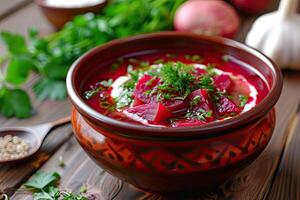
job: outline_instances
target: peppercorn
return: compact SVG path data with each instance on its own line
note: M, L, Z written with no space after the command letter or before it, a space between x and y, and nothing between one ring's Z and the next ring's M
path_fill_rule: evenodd
M17 159L23 157L27 155L29 151L29 144L23 139L17 136L7 135L3 137L0 137L0 161L10 160Z

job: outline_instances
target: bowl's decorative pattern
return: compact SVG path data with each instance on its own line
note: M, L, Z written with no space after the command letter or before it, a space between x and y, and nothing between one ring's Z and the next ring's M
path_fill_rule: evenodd
M105 169L116 174L116 169L120 173L119 177L137 185L141 182L147 183L147 180L140 180L143 176L159 175L166 176L170 175L191 174L204 173L215 169L217 172L222 173L222 168L245 161L262 150L267 144L272 134L274 126L275 115L273 110L263 119L240 130L235 133L230 133L227 137L226 135L205 140L184 142L165 142L145 141L143 142L131 140L124 141L124 138L117 138L106 130L99 127L94 127L84 120L82 116L74 109L73 112L73 121L72 121L76 136L79 142L92 158L95 160ZM133 178L134 180L128 180L128 175Z
M223 38L211 37L182 33L165 32L145 35L114 41L96 48L79 59L70 69L67 79L67 85L69 96L74 106L72 117L72 121L75 135L81 146L96 163L111 174L140 188L152 191L167 192L204 188L219 184L233 177L259 156L270 140L275 126L275 115L274 106L280 95L282 87L282 78L280 70L273 62L259 52L237 42ZM190 49L200 51L218 51L223 54L230 55L246 63L261 75L270 89L268 95L257 105L252 109L233 118L208 124L202 127L176 128L156 128L123 122L106 117L89 107L80 96L83 82L94 73L99 73L103 70L107 70L107 63L125 55L142 54L151 51L160 51L168 49L179 50Z

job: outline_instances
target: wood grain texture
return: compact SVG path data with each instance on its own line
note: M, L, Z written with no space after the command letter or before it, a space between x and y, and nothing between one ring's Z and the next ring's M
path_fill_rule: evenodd
M23 9L19 10L12 15L8 17L7 17L0 21L0 31L6 30L18 33L25 35L27 35L28 29L32 27L34 27L38 30L39 30L41 35L45 35L50 33L54 31L54 29L53 28L45 18L38 7L33 3L31 3L26 6ZM5 49L3 45L0 42L0 55L5 53ZM2 0L0 0L1 3Z
M0 20L3 19L8 16L13 14L16 11L22 8L34 0L1 0L0 3Z
M46 139L40 151L33 157L23 162L9 165L0 165L0 192L11 194L29 177L48 160L51 156L70 136L72 132L70 124L54 130ZM32 118L23 120L11 119L7 119L3 117L0 117L0 127L38 124L50 121L69 115L70 111L70 103L67 101L49 101L41 102L34 98L34 96L30 88L38 76L33 75L25 86L25 88L30 94L34 108L35 108ZM0 30L8 30L24 34L27 32L28 27L35 26L44 33L50 33L52 29L44 19L36 5L30 4L11 16L0 22ZM3 53L3 45L2 47L2 52L0 49L0 54Z
M300 149L300 114L298 109L298 114L295 120L295 127L293 130L293 134L289 135L289 137L287 141L285 150L282 157L278 170L274 179L273 184L269 193L266 199L275 200L279 200L283 199L288 200L300 200L300 159L299 155Z
M283 94L276 106L277 110L277 125L272 140L260 157L250 166L234 178L218 188L212 191L200 191L196 193L181 193L169 195L157 194L152 194L139 190L128 184L124 183L105 172L100 168L86 155L73 138L61 147L40 170L52 172L57 171L62 175L61 188L74 191L78 191L82 184L87 185L90 196L97 197L97 199L114 200L165 200L169 199L212 200L224 200L228 199L237 200L257 200L264 199L271 185L274 173L280 160L280 156L285 144L286 139L289 133L289 126L295 115L300 99L300 91L295 92L300 82L299 74L286 74ZM24 188L20 188L12 198L17 200L22 199L31 199L30 194L24 195ZM58 167L58 159L60 155L64 158L65 168Z
M56 171L62 175L60 188L68 190L78 191L82 184L88 185L88 195L94 199L115 200L163 200L170 199L227 200L227 199L236 200L287 199L282 197L290 196L288 192L299 192L299 159L294 158L299 149L293 150L299 140L299 135L296 139L296 130L299 134L299 128L290 130L290 126L296 115L297 108L300 100L300 93L299 89L300 81L300 73L285 73L284 88L282 96L276 106L277 110L277 123L275 132L273 137L266 149L254 163L234 178L218 188L212 191L204 191L193 194L182 194L184 193L170 195L156 194L152 194L139 190L128 184L124 183L105 172L94 163L83 151L74 138L68 139L71 131L70 126L63 127L54 131L50 135L45 142L41 151L33 159L18 165L10 166L0 166L0 190L12 194L16 188L38 169L51 172ZM45 20L36 6L31 4L13 15L0 22L0 29L12 30L25 34L27 27L34 25L41 29L42 34L46 34L52 31L51 26ZM57 102L47 101L42 103L36 100L32 96L33 102L36 112L33 118L21 121L13 119L7 120L0 117L0 125L4 126L33 124L55 119L64 116L69 113L70 106L68 102ZM17 191L12 197L12 199L21 200L27 200L32 199L31 195L21 187ZM244 19L243 29L237 39L243 41L248 30L253 22L254 17ZM65 168L59 167L59 157L62 157L65 163ZM35 78L33 76L25 88L29 88ZM285 143L290 133L294 133L288 143ZM282 152L285 146L285 150L283 158L281 159ZM293 174L293 177L285 174L289 172ZM281 167L277 169L279 163L281 163ZM274 177L276 171L279 173ZM274 186L271 185L274 179ZM287 178L292 178L289 180L284 180ZM288 164L284 164L287 160ZM293 200L297 198L289 198Z

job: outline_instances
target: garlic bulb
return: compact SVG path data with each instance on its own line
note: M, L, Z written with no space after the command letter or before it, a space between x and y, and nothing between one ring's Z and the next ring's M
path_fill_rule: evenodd
M278 11L263 15L264 16L259 17L252 27L246 39L246 44L260 50L268 56L278 64L282 68L288 68L298 70L300 70L300 16L297 12L298 0L281 0Z

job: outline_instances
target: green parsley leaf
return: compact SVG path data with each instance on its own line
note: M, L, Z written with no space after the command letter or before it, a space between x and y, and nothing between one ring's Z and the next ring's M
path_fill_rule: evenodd
M125 107L130 105L133 101L132 97L133 93L133 89L129 88L122 87L124 88L121 91L121 92L118 97L115 98L116 106L117 109L121 109Z
M186 60L190 60L194 62L200 62L204 59L199 55L192 55L186 54L185 57Z
M223 57L222 55L222 60L225 62L229 62L230 60L230 56L226 55L224 55Z
M23 36L19 34L11 33L6 31L2 31L0 34L0 38L5 44L8 50L11 54L15 54L15 55L27 53L28 51L26 45L24 36Z
M45 78L41 78L34 84L33 89L38 99L43 100L48 99L57 100L61 100L65 99L67 95L66 90L66 86L64 81L58 80L54 80Z
M200 78L200 82L199 84L200 88L207 89L210 91L213 91L214 89L213 80L211 75L209 74L205 74Z
M32 64L32 60L30 56L24 54L20 54L20 55L12 57L12 58L9 63L8 66L6 74L6 81L12 84L17 85L23 84L27 79L28 76L30 72L33 68Z
M199 110L191 112L187 112L186 117L192 119L200 120L205 121L206 119L207 118L208 118L212 116L212 111L206 111L202 109L199 109Z
M86 99L90 99L96 95L100 90L100 87L96 88L93 88L89 90L84 92L84 98Z
M243 95L239 95L239 101L240 99L239 107L244 107L248 101L249 100L249 96Z
M29 189L33 192L33 199L36 200L89 200L81 193L85 193L84 192L80 192L80 194L75 194L70 192L64 191L60 191L57 186L58 183L60 179L60 175L56 172L52 173L41 172L37 172L31 179L24 184L25 187Z
M104 80L99 83L101 85L105 87L109 87L113 84L113 80L111 79L107 79L109 80Z
M166 30L172 30L173 26L173 19L176 10L185 0L115 0L110 2L99 15L89 13L77 16L71 21L64 26L61 30L46 37L40 37L37 30L29 29L29 42L26 44L25 36L5 31L0 32L0 40L6 45L8 58L7 63L10 63L8 69L7 77L4 77L4 81L14 85L20 85L26 82L27 77L32 70L36 72L42 77L34 84L33 89L39 99L66 99L66 88L63 85L68 69L77 58L92 48L105 43L114 39L144 33ZM9 116L14 116L15 111L9 111L2 106L2 112ZM139 67L149 67L149 62L142 62ZM0 59L0 64L3 64L3 59ZM10 101L7 97L5 101ZM9 105L13 105L12 101ZM114 69L118 66L113 66Z
M46 188L45 187L49 186L51 184L55 184L60 179L60 175L57 173L56 172L52 173L41 172L37 172L37 173L23 185L27 187L28 188L37 190L36 189L42 190Z
M15 116L18 118L26 118L32 115L32 109L29 96L27 94L24 90L20 89L14 89L0 88L0 113L3 115L7 117L11 117Z
M33 196L33 200L55 200L51 195L46 192L42 191L43 192L34 193Z

